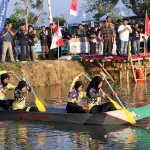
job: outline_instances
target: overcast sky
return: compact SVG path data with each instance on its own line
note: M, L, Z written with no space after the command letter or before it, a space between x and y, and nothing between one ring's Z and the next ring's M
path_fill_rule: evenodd
M52 14L54 16L60 16L60 14L65 14L67 16L68 14L71 2L71 0L51 0ZM18 2L20 0L9 0L9 2L7 12L7 17L9 17L13 12L14 7L14 3ZM45 0L44 3L44 8L45 12L48 11L47 0ZM85 0L78 0L78 11L79 9L84 1Z

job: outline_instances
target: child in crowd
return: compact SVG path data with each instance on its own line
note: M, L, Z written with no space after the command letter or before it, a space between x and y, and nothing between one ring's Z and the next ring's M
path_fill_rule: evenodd
M101 100L102 96L105 97L107 97L111 95L109 94L103 94L100 90L102 86L103 82L104 81L102 77L98 76L97 76L93 78L89 85L87 89L87 93L88 101L87 99L89 113L94 114L101 112L111 111L116 110L115 105L114 107L113 103L109 102L107 102L103 104L101 104ZM114 96L117 94L115 93L111 94Z
M38 108L34 107L26 107L26 96L32 91L32 87L31 86L28 90L27 87L27 85L25 81L21 80L18 85L15 89L14 94L14 99L15 99L12 105L12 109L14 110L21 111L27 111L25 112L33 111L37 112L39 111Z
M66 107L67 114L68 113L86 113L81 106L78 105L83 97L86 97L86 92L82 92L82 90L84 86L82 82L81 81L77 81L78 79L83 73L80 74L74 78L74 79L71 85L68 98L68 103Z

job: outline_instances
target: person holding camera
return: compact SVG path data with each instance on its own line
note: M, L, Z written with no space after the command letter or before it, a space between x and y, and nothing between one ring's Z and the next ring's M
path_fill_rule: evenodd
M28 26L28 31L27 38L30 52L30 59L33 61L37 61L36 58L34 47L35 45L34 39L35 37L35 32L37 31L35 31L33 26L31 25Z
M14 62L13 52L12 47L12 36L14 36L14 34L9 26L9 25L10 24L6 23L3 30L2 31L3 44L2 49L2 57L1 62L5 62L6 57L7 49L9 50L10 58L11 62Z

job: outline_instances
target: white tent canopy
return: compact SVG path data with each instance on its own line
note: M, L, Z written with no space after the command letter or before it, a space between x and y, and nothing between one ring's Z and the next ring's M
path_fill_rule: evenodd
M85 6L84 4L83 4L77 16L75 16L77 17L73 19L69 24L69 25L73 26L77 26L80 22L81 23L89 21L94 21L94 20L90 15L86 13Z
M123 0L118 0L118 1L115 7L114 6L115 11L117 11L122 18L132 17L137 16L137 15L133 13L133 11L126 7L122 1ZM110 15L109 14L108 12L107 14L101 17L100 20L101 21L107 20L106 19L106 17Z

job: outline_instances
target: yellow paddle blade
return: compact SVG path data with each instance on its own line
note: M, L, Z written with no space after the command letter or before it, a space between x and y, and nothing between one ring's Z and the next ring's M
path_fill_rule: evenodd
M135 119L133 117L129 111L124 107L123 106L123 110L125 115L130 123L130 124L135 125L136 123Z
M114 105L117 110L123 109L122 108L117 102L113 100L109 97L109 99Z
M43 100L38 97L38 99L44 106L48 106Z
M46 110L44 106L41 102L41 100L40 102L38 98L36 98L35 101L35 103L37 107L40 112L46 112Z

